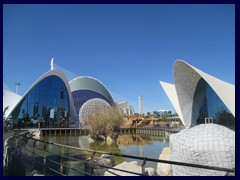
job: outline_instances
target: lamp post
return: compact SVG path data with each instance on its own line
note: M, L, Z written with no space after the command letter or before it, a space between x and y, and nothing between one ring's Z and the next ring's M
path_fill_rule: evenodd
M18 82L15 83L16 87L16 94L18 94L18 88L21 84Z

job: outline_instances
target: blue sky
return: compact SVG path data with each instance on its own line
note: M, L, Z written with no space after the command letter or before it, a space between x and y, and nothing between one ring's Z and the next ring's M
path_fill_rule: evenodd
M219 5L215 4L197 5L189 5L185 4L173 5L160 4L156 5L145 4L139 5L80 5L3 5L3 80L9 87L15 91L15 82L20 81L19 95L23 95L39 77L50 69L50 61L53 56L57 68L61 69L69 79L78 76L92 76L103 82L112 94L115 101L128 101L138 113L138 96L143 95L143 112L164 109L175 111L163 89L159 84L159 80L174 84L173 75L173 65L176 59L182 59L195 67L229 83L235 84L235 6L228 4Z

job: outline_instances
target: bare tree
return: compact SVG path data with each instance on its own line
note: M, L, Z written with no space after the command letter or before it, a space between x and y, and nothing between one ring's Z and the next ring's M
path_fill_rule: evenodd
M105 107L98 110L94 113L88 116L87 121L86 119L86 124L90 126L90 134L91 138L96 139L94 140L99 140L102 135L106 140L107 135L108 136L114 137L117 136L117 133L120 127L120 126L123 122L124 115L120 112L116 106L112 106L114 107Z

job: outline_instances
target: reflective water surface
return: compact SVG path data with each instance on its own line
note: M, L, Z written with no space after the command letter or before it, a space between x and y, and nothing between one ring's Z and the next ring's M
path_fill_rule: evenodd
M71 135L63 136L58 135L56 136L50 135L52 136L42 136L41 139L46 141L51 142L59 143L82 148L103 151L108 152L125 154L137 156L153 158L158 159L161 152L163 148L169 146L169 139L166 137L161 137L144 135L131 134L119 135L115 143L109 144L106 142L100 142L88 143L88 136L75 136ZM81 155L77 151L72 149L64 148L64 154L73 155ZM115 157L115 164L118 164L124 161L135 161L137 160L120 157ZM49 146L49 151L53 151L56 153L63 153L61 149L54 147ZM152 167L156 169L157 163L147 162L145 167ZM138 161L138 164L141 165L143 161Z

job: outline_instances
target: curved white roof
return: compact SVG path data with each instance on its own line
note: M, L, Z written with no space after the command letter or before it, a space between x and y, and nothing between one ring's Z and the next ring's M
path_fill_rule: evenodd
M8 109L5 112L4 116L7 117L8 117L8 116L12 110L20 100L22 97L19 95L15 93L4 83L3 84L3 112L6 107Z
M171 160L173 161L191 163L211 166L225 168L235 168L235 132L232 130L224 126L210 123L211 124L200 124L191 128L187 129L175 134L170 135L170 140ZM222 171L209 170L205 169L189 167L185 166L180 166L172 165L173 176L222 176L226 175L226 172Z
M160 83L162 86L165 92L172 103L172 104L174 107L179 117L182 121L182 122L185 126L184 118L183 120L182 114L178 100L177 93L175 87L175 85L173 84L168 83L160 81Z
M68 96L70 105L69 109L70 113L70 116L74 118L74 119L78 119L76 114L74 105L71 93L70 87L68 81L62 72L58 70L51 70L49 71L43 75L35 82L33 84L27 91L23 96L19 102L18 102L14 108L11 112L15 109L16 106L17 108L17 106L26 96L31 90L33 87L37 85L40 81L49 76L54 75L55 75L62 79L64 82L68 92Z
M104 84L95 78L87 76L82 76L74 79L69 82L70 86L72 92L78 90L91 90L99 93L105 97L106 97L113 105L114 101L109 91L104 85Z
M235 116L235 85L230 84L214 77L181 60L177 60L174 65L174 76L175 86L167 83L161 82L160 83L171 101L177 113L184 123L184 125L190 125L192 116L192 108L195 90L200 79L203 78L212 88L234 116Z
M135 110L134 109L132 106L127 103L129 102L121 102L116 104L119 110L123 112L124 114L129 115L135 114Z

